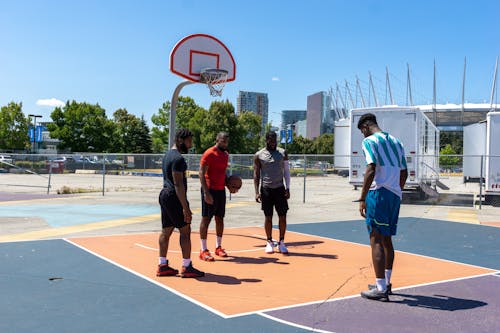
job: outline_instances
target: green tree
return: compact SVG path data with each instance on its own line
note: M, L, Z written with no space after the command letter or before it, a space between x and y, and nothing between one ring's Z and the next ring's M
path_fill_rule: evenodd
M230 137L229 146L228 148L231 153L241 153L240 148L241 150L240 138L238 128L238 119L235 114L234 106L227 100L225 101L216 101L212 102L202 125L202 132L200 133L201 151L204 151L208 148L214 145L217 133L224 131L228 133Z
M115 126L114 125L113 145L112 149L114 152L135 153L151 153L151 139L149 133L149 129L143 118L139 118L136 116L131 114L125 109L118 109L113 114Z
M200 137L203 120L206 115L206 110L197 105L192 98L180 96L176 108L176 128L186 127L193 132L193 147L197 153L200 149L201 141ZM158 111L158 113L152 116L151 120L153 124L151 137L152 141L153 152L158 153L164 152L167 148L169 137L170 109L170 102L166 101Z
M237 118L238 122L238 131L237 138L231 138L229 142L234 141L234 148L237 152L245 154L252 154L260 149L261 127L262 120L260 116L248 111L244 111L239 113Z
M333 154L334 137L334 133L326 133L314 139L314 146L315 154Z
M152 153L152 143L150 131L149 127L146 122L143 115L141 117L137 135L139 143L137 147L137 152L140 153Z
M457 154L462 154L463 150L463 132L440 132L440 149L444 148L445 146L449 144Z
M30 145L28 133L29 123L29 118L25 117L22 111L22 103L11 102L6 106L2 106L0 110L0 149L9 150L23 150L29 148Z
M89 151L98 152L106 152L112 147L114 127L113 121L107 118L104 110L98 104L94 105L83 102L79 103L73 100L71 103L69 100L63 108L58 107L50 114L53 122L48 125L51 137L61 140L59 148L66 149L76 152L85 152Z
M301 136L295 136L294 134L293 139L291 144L287 144L287 150L289 154L313 154L315 153L315 149L313 140L308 139Z
M151 131L152 147L154 153L163 153L167 148L168 143L169 139L169 132L170 102L163 103L161 108L159 108L158 113L152 115L151 119L153 126Z
M448 144L440 150L440 166L445 167L449 167L456 166L460 164L461 160L459 156L445 156L448 155L456 155L457 153L453 148L451 144Z

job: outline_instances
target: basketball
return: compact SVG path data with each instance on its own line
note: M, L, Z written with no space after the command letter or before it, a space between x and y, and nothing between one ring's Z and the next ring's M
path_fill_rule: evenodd
M227 178L227 182L226 184L228 188L231 193L237 193L240 188L241 188L242 184L242 180L239 176L235 175L232 175Z

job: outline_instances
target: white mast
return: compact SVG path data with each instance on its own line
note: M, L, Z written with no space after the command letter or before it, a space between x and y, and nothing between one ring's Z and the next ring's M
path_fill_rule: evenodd
M463 126L464 116L464 103L465 89L466 71L466 57L464 57L464 70L463 75L462 92L462 98L461 115L461 126Z
M372 79L371 72L369 72L369 82L372 89L373 97L374 95L375 106L377 107L379 106L375 91Z
M391 106L395 104L393 99L391 87L390 83L388 67L386 65L386 88L387 86L389 93Z
M435 58L434 61L434 66L433 85L433 108L432 106L433 112L433 122L436 127L437 125L437 119L436 102L437 104L436 98L437 100L436 94L437 96L436 87L436 67Z
M356 85L357 89L359 89L362 105L363 108L366 107L366 106L362 90L361 89L358 76L356 74Z
M345 87L347 91L351 102L352 108L356 108L356 106L354 102L354 100L351 93L347 80L345 80Z
M407 65L407 105L408 103L408 96L409 98L410 106L413 106L412 92L411 87L410 69L408 62Z
M497 55L495 68L494 72L494 76L492 86L490 101L490 111L494 111L493 104L494 99L495 95L496 83L497 79L498 63L498 57ZM495 102L495 110L498 105L497 106Z

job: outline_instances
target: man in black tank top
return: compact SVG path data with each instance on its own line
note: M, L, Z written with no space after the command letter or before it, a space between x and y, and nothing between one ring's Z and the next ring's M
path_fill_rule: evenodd
M288 156L285 150L277 147L277 137L275 132L268 132L266 135L266 147L258 151L254 156L254 175L255 197L256 201L261 203L261 208L264 212L265 218L265 229L267 241L265 253L274 253L274 249L277 245L279 253L288 254L288 250L284 241L286 230L286 215L288 208L288 200L290 196L290 176ZM279 243L275 243L272 238L272 226L273 208L276 209L279 219Z
M170 238L174 228L178 228L180 235L180 242L182 253L182 266L180 276L184 278L195 278L204 276L204 272L199 271L193 267L190 259L191 251L191 242L190 238L192 214L187 197L187 180L186 176L187 166L186 162L182 155L187 152L192 146L192 133L186 129L180 129L176 132L175 139L175 143L170 150L165 153L162 163L163 179L164 186L159 195L159 203L161 207L161 213L162 231L159 237L159 263L157 272L157 276L175 276L180 272L168 265L167 255Z

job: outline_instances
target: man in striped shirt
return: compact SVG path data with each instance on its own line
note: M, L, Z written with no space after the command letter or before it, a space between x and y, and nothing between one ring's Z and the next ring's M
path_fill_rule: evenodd
M358 123L358 128L366 138L362 141L362 147L367 165L359 204L359 210L361 215L366 218L366 223L370 238L372 253L372 259L376 277L376 283L368 286L369 290L361 293L364 298L383 301L389 301L388 295L392 292L390 280L394 258L394 250L391 237L396 234L402 192L408 175L405 155L403 146L399 140L388 133L384 132L379 128L374 114L368 113L361 116Z

